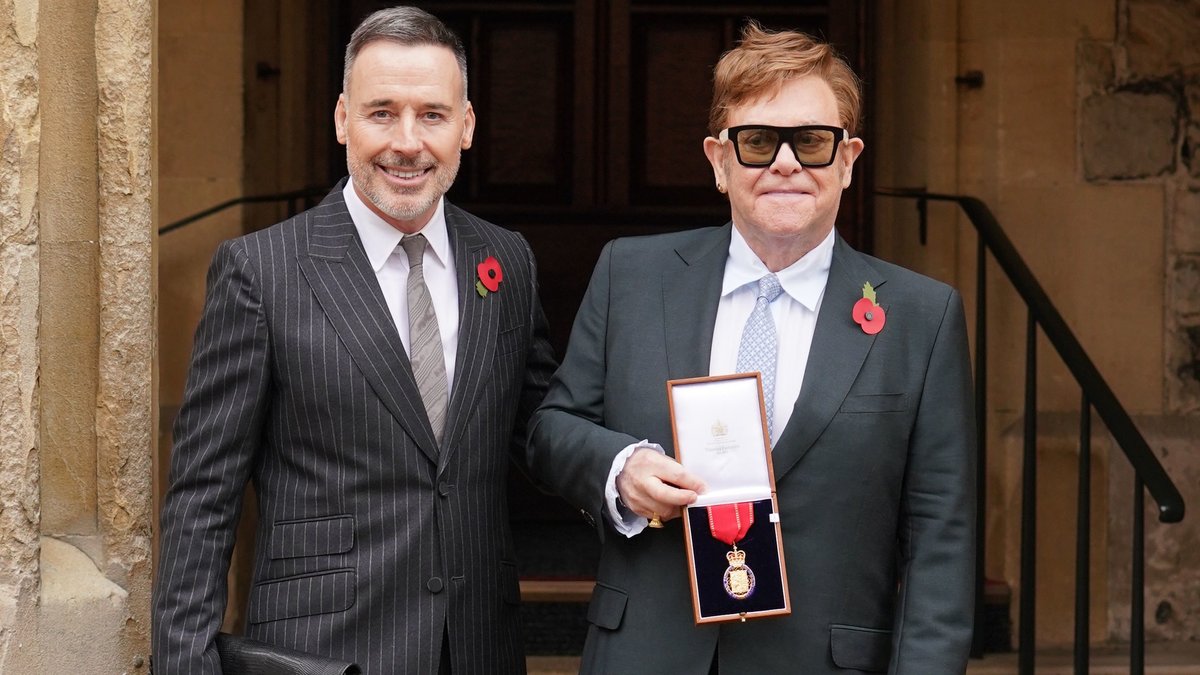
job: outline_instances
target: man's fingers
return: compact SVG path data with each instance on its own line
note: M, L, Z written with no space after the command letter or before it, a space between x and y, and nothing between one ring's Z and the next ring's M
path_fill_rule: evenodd
M646 495L653 506L668 508L684 506L690 504L696 500L698 493L692 490L676 487L660 480L656 480L646 486Z
M699 477L688 471L680 464L672 459L662 466L662 470L657 476L664 482L684 490L690 491L695 494L702 493L705 489L705 484Z
M677 461L653 450L640 449L634 452L617 478L617 487L623 501L633 512L648 518L658 515L659 519L665 521L681 515L681 507L693 503L704 487L703 482L682 467Z

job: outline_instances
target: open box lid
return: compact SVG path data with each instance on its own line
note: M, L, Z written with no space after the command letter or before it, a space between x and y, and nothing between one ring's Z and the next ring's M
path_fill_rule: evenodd
M668 381L668 395L673 422L676 457L684 467L704 480L708 490L695 502L695 506L762 499L770 496L773 490L772 472L769 462L769 446L759 373L744 373L732 375Z

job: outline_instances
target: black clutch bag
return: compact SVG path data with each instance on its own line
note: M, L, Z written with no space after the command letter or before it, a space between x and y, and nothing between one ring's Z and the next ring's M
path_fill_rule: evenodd
M264 643L247 638L219 632L216 642L223 671L229 675L361 675L361 669L355 664Z

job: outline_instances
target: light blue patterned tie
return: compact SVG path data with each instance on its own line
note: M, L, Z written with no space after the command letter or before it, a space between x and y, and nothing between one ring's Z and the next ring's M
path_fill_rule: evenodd
M758 295L754 308L746 322L739 349L736 368L737 372L750 372L757 371L761 373L764 398L769 434L773 435L774 401L778 344L776 329L769 304L781 294L782 288L775 274L768 274L758 280Z

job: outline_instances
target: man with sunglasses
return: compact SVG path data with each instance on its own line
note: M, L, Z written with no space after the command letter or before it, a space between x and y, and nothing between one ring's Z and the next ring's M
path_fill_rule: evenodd
M797 32L767 32L752 23L716 67L708 136L703 144L719 190L730 198L731 222L726 226L610 243L602 254L575 322L567 354L534 421L528 451L534 477L585 511L598 525L603 546L582 666L583 673L801 673L882 672L940 675L964 672L972 632L975 431L962 298L949 286L852 250L834 229L838 206L864 142L856 137L861 107L858 79L829 46ZM707 489L703 482L675 461L666 380L752 371L761 373L792 613L743 623L695 624L681 511Z

